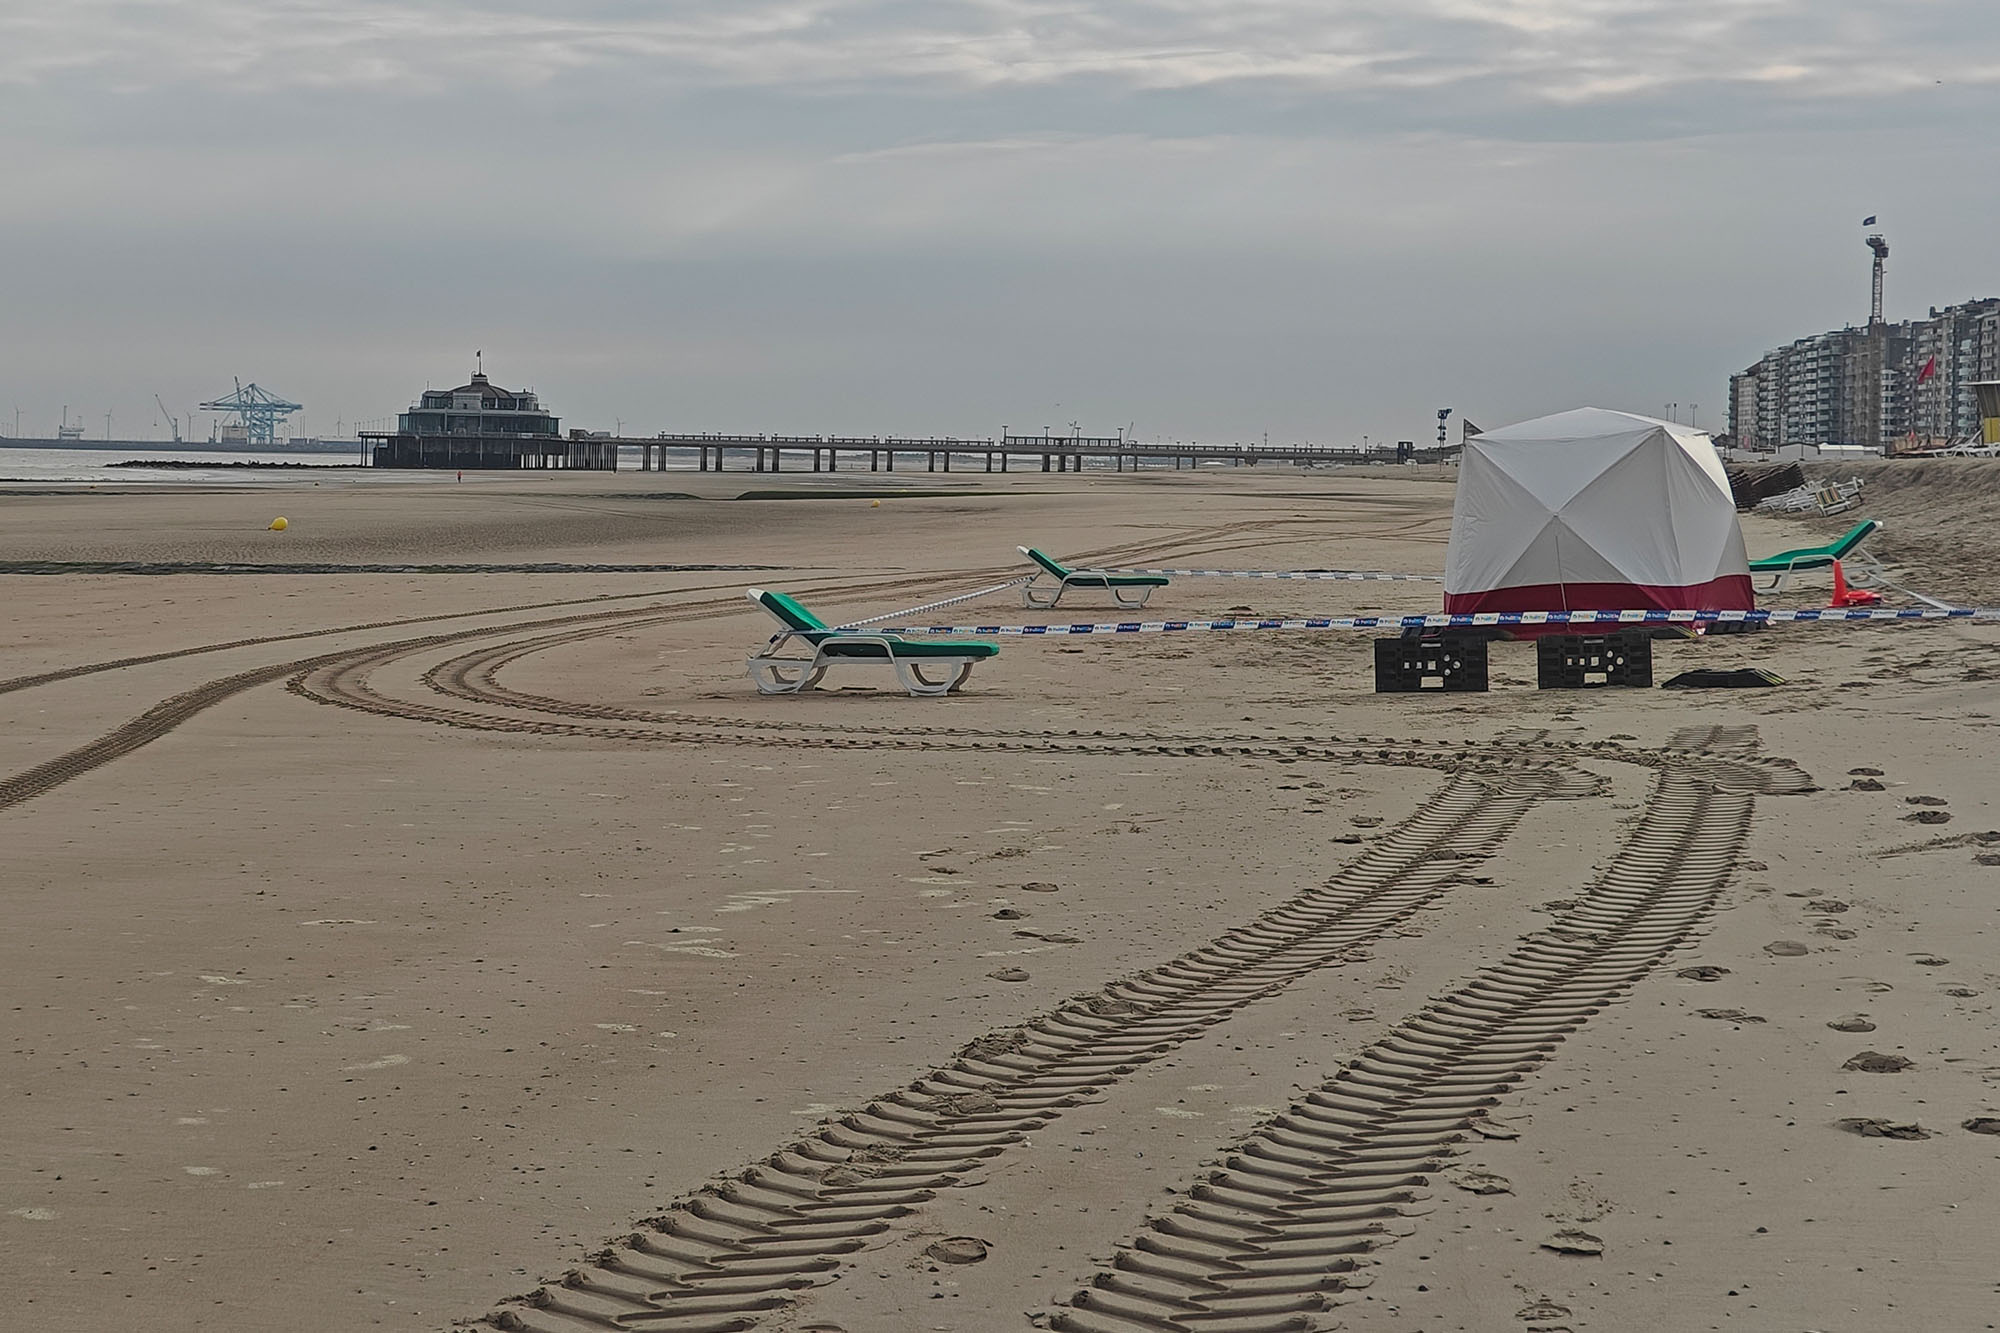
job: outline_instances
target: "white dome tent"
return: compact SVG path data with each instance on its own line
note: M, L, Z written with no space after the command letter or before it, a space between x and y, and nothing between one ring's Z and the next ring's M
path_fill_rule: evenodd
M1745 610L1754 608L1753 588L1730 487L1709 436L1690 427L1603 408L1580 408L1470 437L1465 443L1446 560L1444 609L1453 613L1526 611L1662 609Z

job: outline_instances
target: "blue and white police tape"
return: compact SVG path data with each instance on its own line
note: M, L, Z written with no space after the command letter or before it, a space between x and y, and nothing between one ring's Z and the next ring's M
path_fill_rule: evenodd
M1114 635L1188 632L1467 629L1549 625L1600 626L1821 623L1956 621L2000 621L2000 608L1884 608L1702 611L1698 610L1554 611L1306 618L1224 619L1017 625L885 626L878 632L908 635L1009 636Z
M1442 575L1431 575L1360 571L1316 570L1261 571L1253 570L1092 568L1078 573L1130 576L1137 575L1150 576L1332 581L1387 581L1442 582Z

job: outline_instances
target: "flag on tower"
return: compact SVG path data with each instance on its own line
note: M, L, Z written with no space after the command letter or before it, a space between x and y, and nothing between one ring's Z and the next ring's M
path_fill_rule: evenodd
M1874 226L1877 222L1877 215L1869 215L1862 223L1863 227Z
M1916 383L1919 386L1923 385L1926 381L1937 374L1936 356L1932 354L1920 370Z

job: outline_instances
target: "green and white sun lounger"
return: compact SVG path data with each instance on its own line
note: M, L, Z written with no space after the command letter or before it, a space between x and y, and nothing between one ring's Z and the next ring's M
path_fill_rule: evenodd
M1119 606L1136 609L1144 606L1154 590L1168 585L1169 578L1159 575L1116 575L1069 569L1038 549L1023 546L1017 549L1040 569L1022 588L1024 605L1035 608L1050 608L1057 604L1065 590L1071 588L1107 589ZM1054 587L1037 588L1035 582L1045 574L1055 579Z
M1880 520L1868 519L1858 524L1840 539L1827 545L1789 550L1749 562L1748 569L1752 575L1773 575L1773 583L1763 591L1781 591L1796 572L1830 568L1839 561L1858 583L1866 583L1887 574L1885 565L1861 548L1862 544L1882 527Z
M748 660L749 673L761 694L795 693L815 687L835 662L875 662L891 665L904 688L913 696L941 696L958 690L969 677L976 662L998 655L999 645L974 640L906 639L894 633L831 627L785 593L751 588L746 595L785 626L761 654ZM811 656L779 654L787 642L796 639L813 649Z

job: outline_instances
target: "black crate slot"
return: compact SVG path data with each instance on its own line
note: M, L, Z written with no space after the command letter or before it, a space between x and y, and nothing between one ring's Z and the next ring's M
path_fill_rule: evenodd
M1537 683L1539 689L1651 688L1653 680L1651 636L1645 631L1628 631L1598 635L1550 635L1537 639Z
M1488 641L1483 637L1453 635L1419 639L1387 638L1374 640L1376 693L1439 691L1444 692L1486 692L1488 688Z

